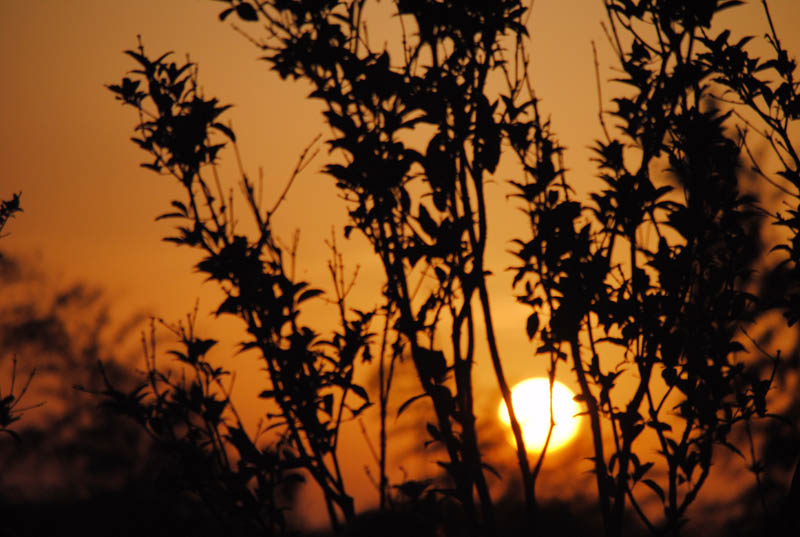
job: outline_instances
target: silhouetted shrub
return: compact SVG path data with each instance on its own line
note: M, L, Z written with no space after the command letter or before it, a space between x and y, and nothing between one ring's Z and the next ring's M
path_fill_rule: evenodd
M443 485L418 490L415 498L442 509L456 506L461 523L410 524L406 531L493 535L499 527L475 427L472 375L478 332L482 332L514 432L527 529L545 531L534 490L546 449L530 464L513 408L494 327L485 263L490 213L483 189L503 158L517 162L511 192L531 225L514 238L516 298L532 310L519 324L548 365L551 382L560 363L572 367L591 426L598 506L606 536L622 535L632 512L653 535L678 535L722 445L740 454L733 433L768 415L767 396L781 360L767 354L746 332L770 309L781 308L790 327L800 316L794 286L779 301L758 297L755 270L767 251L785 251L784 266L796 281L800 257L800 208L772 212L743 185L745 162L795 204L800 197L800 162L790 130L800 114L796 66L781 45L764 1L772 58L749 57L746 37L737 41L711 25L718 12L740 6L740 1L603 0L609 19L608 33L626 89L600 117L605 138L594 143L600 181L583 196L566 174L565 153L532 88L525 21L528 9L520 0L393 2L403 42L377 51L366 39L373 17L364 0L226 0L220 19L233 15L265 26L265 38L250 37L279 76L307 81L333 133L327 143L336 157L325 168L349 205L344 234L361 233L370 243L384 271L383 304L370 312L347 308L342 263L335 248L331 267L341 329L329 337L302 323L303 303L321 293L293 277L293 252L280 247L269 222L274 211L257 203L252 180L240 169L245 205L257 231L251 237L234 232L232 202L218 186L216 163L222 148L237 137L219 118L227 108L201 94L192 64L146 56L143 46L128 52L139 68L109 90L140 115L135 142L153 158L142 166L179 180L186 192L162 218L176 219L178 234L166 240L204 252L197 267L227 294L216 313L240 317L249 333L241 348L258 351L271 381L261 394L279 409L267 417L279 440L260 447L239 421L221 379L229 373L204 359L215 341L195 336L192 322L174 329L184 348L171 352L190 375L177 383L156 367L154 347L148 354L149 383L124 394L109 384L105 394L117 410L132 416L192 469L188 486L221 510L222 520L244 512L269 532L287 531L274 490L300 468L321 488L334 532L359 534L367 520L357 518L338 463L340 424L370 405L371 395L354 381L355 369L380 347L381 463L381 525L403 512L385 475L386 410L393 360L406 354L413 361L421 392L400 407L425 397L434 408L426 442L443 447ZM766 136L782 169L769 173L754 159L745 131L755 121ZM781 225L787 236L769 244L764 223ZM664 510L656 519L641 508L643 500L658 501ZM753 448L746 459L758 480L762 462ZM647 436L660 446L655 454L641 448ZM617 388L624 378L635 387L630 395ZM370 327L376 316L384 318L382 333ZM754 362L761 353L768 355L769 368ZM304 152L294 174L308 163ZM409 133L428 136L421 145Z

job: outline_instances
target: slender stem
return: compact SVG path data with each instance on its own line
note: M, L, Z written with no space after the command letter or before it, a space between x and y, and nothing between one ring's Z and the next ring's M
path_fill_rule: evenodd
M386 315L381 342L381 347L379 361L379 394L380 416L380 434L379 477L379 508L382 510L387 507L387 495L388 481L386 473L386 456L387 446L386 423L388 399L389 384L386 380L385 362L386 358L385 354L388 335L390 318L392 314L391 304L387 304Z
M521 428L518 420L514 411L510 388L505 377L497 346L488 294L485 283L485 278L481 275L479 279L478 289L484 317L486 330L486 335L493 367L509 416L513 434L515 439L518 462L522 476L526 507L532 517L536 510L535 490Z
M764 524L765 532L769 527L770 518L765 495L761 478L761 469L757 458L753 436L749 419L745 419L745 429L748 439L752 467L752 471L755 477L757 489L763 516L764 518Z
M464 449L465 465L471 469L480 501L483 518L483 527L485 535L494 535L496 530L493 505L481 464L481 456L475 429L475 417L473 411L474 404L471 374L474 354L474 320L470 302L465 299L458 314L454 315L453 328L451 336L454 353L454 368L456 380L457 394L461 404L459 410L461 416L462 434ZM466 355L462 357L461 348L461 328L465 322L467 326L467 344Z
M466 185L466 169L470 172L478 205L478 234L472 225L466 226L474 252L474 261L473 273L479 293L490 356L497 381L507 410L512 431L515 440L518 463L521 475L527 513L533 523L536 511L535 487L528 458L521 427L515 413L510 389L505 376L496 341L483 263L483 259L487 234L487 219L481 174L481 170L469 167L466 158L462 158L462 169L459 175L461 186L463 203L465 208L470 208L469 190Z
M594 451L595 472L599 496L600 505L606 536L611 537L612 533L610 508L610 499L611 495L608 489L608 475L604 455L602 431L600 423L599 409L597 401L588 384L582 361L577 335L569 342L573 359L574 368L589 415Z

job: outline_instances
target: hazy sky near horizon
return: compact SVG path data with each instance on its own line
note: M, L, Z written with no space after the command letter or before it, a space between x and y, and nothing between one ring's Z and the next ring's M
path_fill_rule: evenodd
M200 81L206 93L234 106L225 116L235 127L246 170L254 177L262 166L266 179L264 200L276 200L303 149L318 133L329 134L320 117L320 104L306 100L309 88L300 83L281 81L259 58L259 50L216 17L225 5L208 0L6 0L0 18L0 72L0 200L21 190L24 212L7 226L1 248L25 259L64 282L80 280L103 287L122 311L146 310L174 321L188 311L199 296L201 316L216 308L216 295L191 268L199 260L195 253L160 240L170 232L172 221L153 222L181 192L175 182L138 166L147 156L129 140L136 120L134 111L117 103L104 84L117 83L134 64L122 51L136 47L137 33L152 56L172 49L180 60L187 54L199 65ZM566 161L571 174L588 183L594 176L587 147L600 135L591 40L597 43L606 99L614 95L614 60L599 23L604 18L601 0L535 0L531 22L534 86L561 142L567 147ZM363 239L342 239L345 211L330 178L319 173L327 157L324 147L317 159L298 179L275 220L277 231L289 241L296 227L302 229L298 262L299 273L318 286L327 286L325 241L334 229L350 267L361 263L363 287L354 305L373 307L379 278ZM509 286L508 234L519 220L503 176L497 175L487 189L494 215L488 264L496 276L494 305L510 381L545 372L543 363L535 362L524 334L525 310L516 305ZM790 51L800 55L800 1L773 0L770 4L779 34ZM753 1L728 18L736 34L763 35L767 29L758 1ZM494 416L497 397L487 360L479 358L478 384L486 388L481 404ZM237 183L232 166L227 177L228 186ZM241 25L258 37L258 25ZM222 152L223 161L234 162L231 152ZM564 383L574 386L565 367Z

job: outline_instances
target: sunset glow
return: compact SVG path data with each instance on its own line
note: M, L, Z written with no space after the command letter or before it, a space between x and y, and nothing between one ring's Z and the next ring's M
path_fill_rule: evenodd
M800 0L407 1L143 0L131 2L21 0L2 2L0 130L0 535L186 534L195 537L471 536L540 535L644 536L800 535L800 337Z
M512 399L516 415L522 427L526 449L530 452L540 452L545 444L550 424L550 404L549 381L543 377L528 378L512 387ZM574 395L572 391L560 382L555 381L553 387L553 417L555 424L547 451L558 450L571 442L576 436L580 423L580 417L575 415L581 411L579 404L573 400ZM499 419L509 430L509 439L513 444L513 436L510 430L510 421L505 404L501 401L498 410Z

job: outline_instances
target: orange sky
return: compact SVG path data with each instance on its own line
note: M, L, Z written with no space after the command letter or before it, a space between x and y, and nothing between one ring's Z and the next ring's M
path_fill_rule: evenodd
M136 120L131 109L123 109L103 85L117 82L133 64L121 51L135 46L138 32L151 55L173 49L180 59L188 52L200 67L200 80L207 93L236 106L226 114L236 129L246 169L254 176L262 166L266 177L265 200L274 200L285 184L299 153L318 133L327 134L319 114L320 106L305 99L309 89L298 83L283 82L258 60L258 51L227 25L216 20L222 4L206 0L69 1L7 0L0 16L0 163L0 199L22 190L24 213L8 225L2 248L30 259L65 282L81 279L105 287L122 312L143 308L172 320L184 315L200 296L201 316L216 306L213 294L190 269L197 260L195 253L160 241L170 230L171 223L152 221L180 191L171 180L138 167L146 155L129 141ZM599 134L591 40L598 42L603 80L610 79L613 60L601 29L602 7L600 0L536 0L531 25L535 86L562 142L568 149L567 164L582 185L594 178L587 148ZM526 310L516 305L509 289L510 275L503 270L514 261L505 251L516 223L513 202L506 201L506 177L500 174L486 189L492 200L491 248L487 264L495 274L493 303L508 376L512 383L545 370L542 362L533 360L523 329ZM302 228L299 263L305 277L320 286L327 284L325 240L334 225L340 237L345 211L329 178L316 173L324 164L324 151L307 172L300 176L276 219L276 230L288 239L296 227ZM379 280L364 240L340 241L348 265L363 264L357 305L373 307ZM790 51L800 52L800 1L774 0L770 3L779 33ZM498 396L483 349L475 378L482 395L476 405L493 419ZM740 33L762 35L766 29L758 2L752 1L731 22ZM209 325L216 337L237 328L231 322ZM351 467L362 487L367 485L357 461ZM616 89L608 83L603 90L607 99ZM574 387L566 369L560 379ZM228 168L230 184L235 184L234 168ZM222 153L230 164L233 155Z

